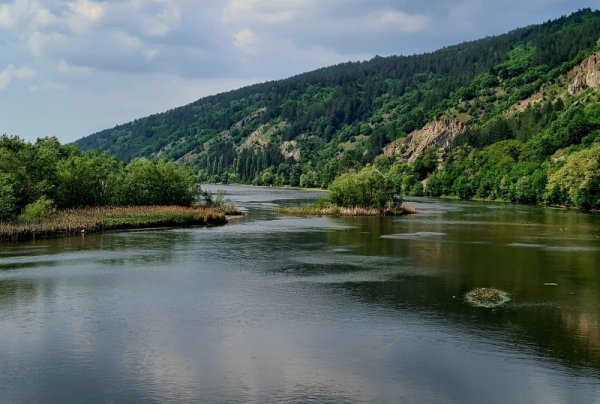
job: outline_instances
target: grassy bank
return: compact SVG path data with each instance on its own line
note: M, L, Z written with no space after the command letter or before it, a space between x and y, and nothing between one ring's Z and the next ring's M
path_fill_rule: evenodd
M417 213L415 208L412 204L404 203L397 209L392 210L388 209L381 210L374 208L352 207L343 207L330 204L323 206L293 207L284 207L272 209L274 213L286 215L309 216L391 216Z
M137 206L133 207L107 207L72 209L60 211L39 222L31 223L0 223L0 242L19 241L68 235L99 232L111 230L159 227L206 225L221 225L227 222L225 215L222 211L216 209L173 206Z

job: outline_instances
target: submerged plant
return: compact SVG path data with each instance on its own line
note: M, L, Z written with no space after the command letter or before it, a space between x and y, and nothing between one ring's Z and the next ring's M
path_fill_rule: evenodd
M474 306L478 307L491 308L500 306L510 301L510 297L508 293L494 288L477 288L470 291L465 295L467 302Z

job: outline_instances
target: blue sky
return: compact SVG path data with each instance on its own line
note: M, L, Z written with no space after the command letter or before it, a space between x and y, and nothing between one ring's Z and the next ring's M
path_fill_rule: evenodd
M501 33L511 29L556 18L585 7L598 8L596 1L554 0L213 0L0 0L0 132L19 135L29 140L54 135L66 142L133 119L188 103L203 96L266 80L282 78L319 67L350 60L365 60L377 55L421 53L463 41Z

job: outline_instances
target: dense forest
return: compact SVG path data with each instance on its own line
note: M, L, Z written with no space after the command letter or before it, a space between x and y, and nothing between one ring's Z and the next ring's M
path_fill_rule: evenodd
M600 31L600 12L586 9L559 19L421 55L378 57L362 62L351 62L321 69L284 80L264 83L201 99L191 104L94 134L77 142L82 149L100 150L127 161L140 157L163 158L190 162L200 170L201 178L205 181L326 187L341 174L370 165L396 179L396 188L404 193L503 200L527 203L544 203L592 208L600 208L600 114L597 75ZM445 144L427 144L409 158L406 153L419 130L432 122L458 122L461 129L445 140ZM583 64L590 69L583 76L574 74ZM395 152L383 152L391 145L397 145Z
M139 158L127 164L100 152L80 152L75 145L61 145L56 138L47 138L39 139L34 143L28 143L16 137L2 136L0 140L0 222L4 220L13 220L18 216L21 221L34 221L52 213L57 209L84 207L137 205L191 205L198 195L199 188L194 170L181 163L163 160L155 161Z

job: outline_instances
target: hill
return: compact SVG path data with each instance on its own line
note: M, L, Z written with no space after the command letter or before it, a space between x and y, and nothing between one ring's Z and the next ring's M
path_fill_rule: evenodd
M279 81L267 82L204 98L188 105L99 132L78 141L80 148L101 150L125 160L141 157L156 157L188 161L199 168L203 180L283 185L326 186L341 173L370 164L398 175L404 192L519 201L596 206L596 202L577 202L572 190L556 185L572 155L597 148L599 123L597 73L600 30L600 12L586 9L559 19L420 55L381 57L362 62L351 62L321 69Z

